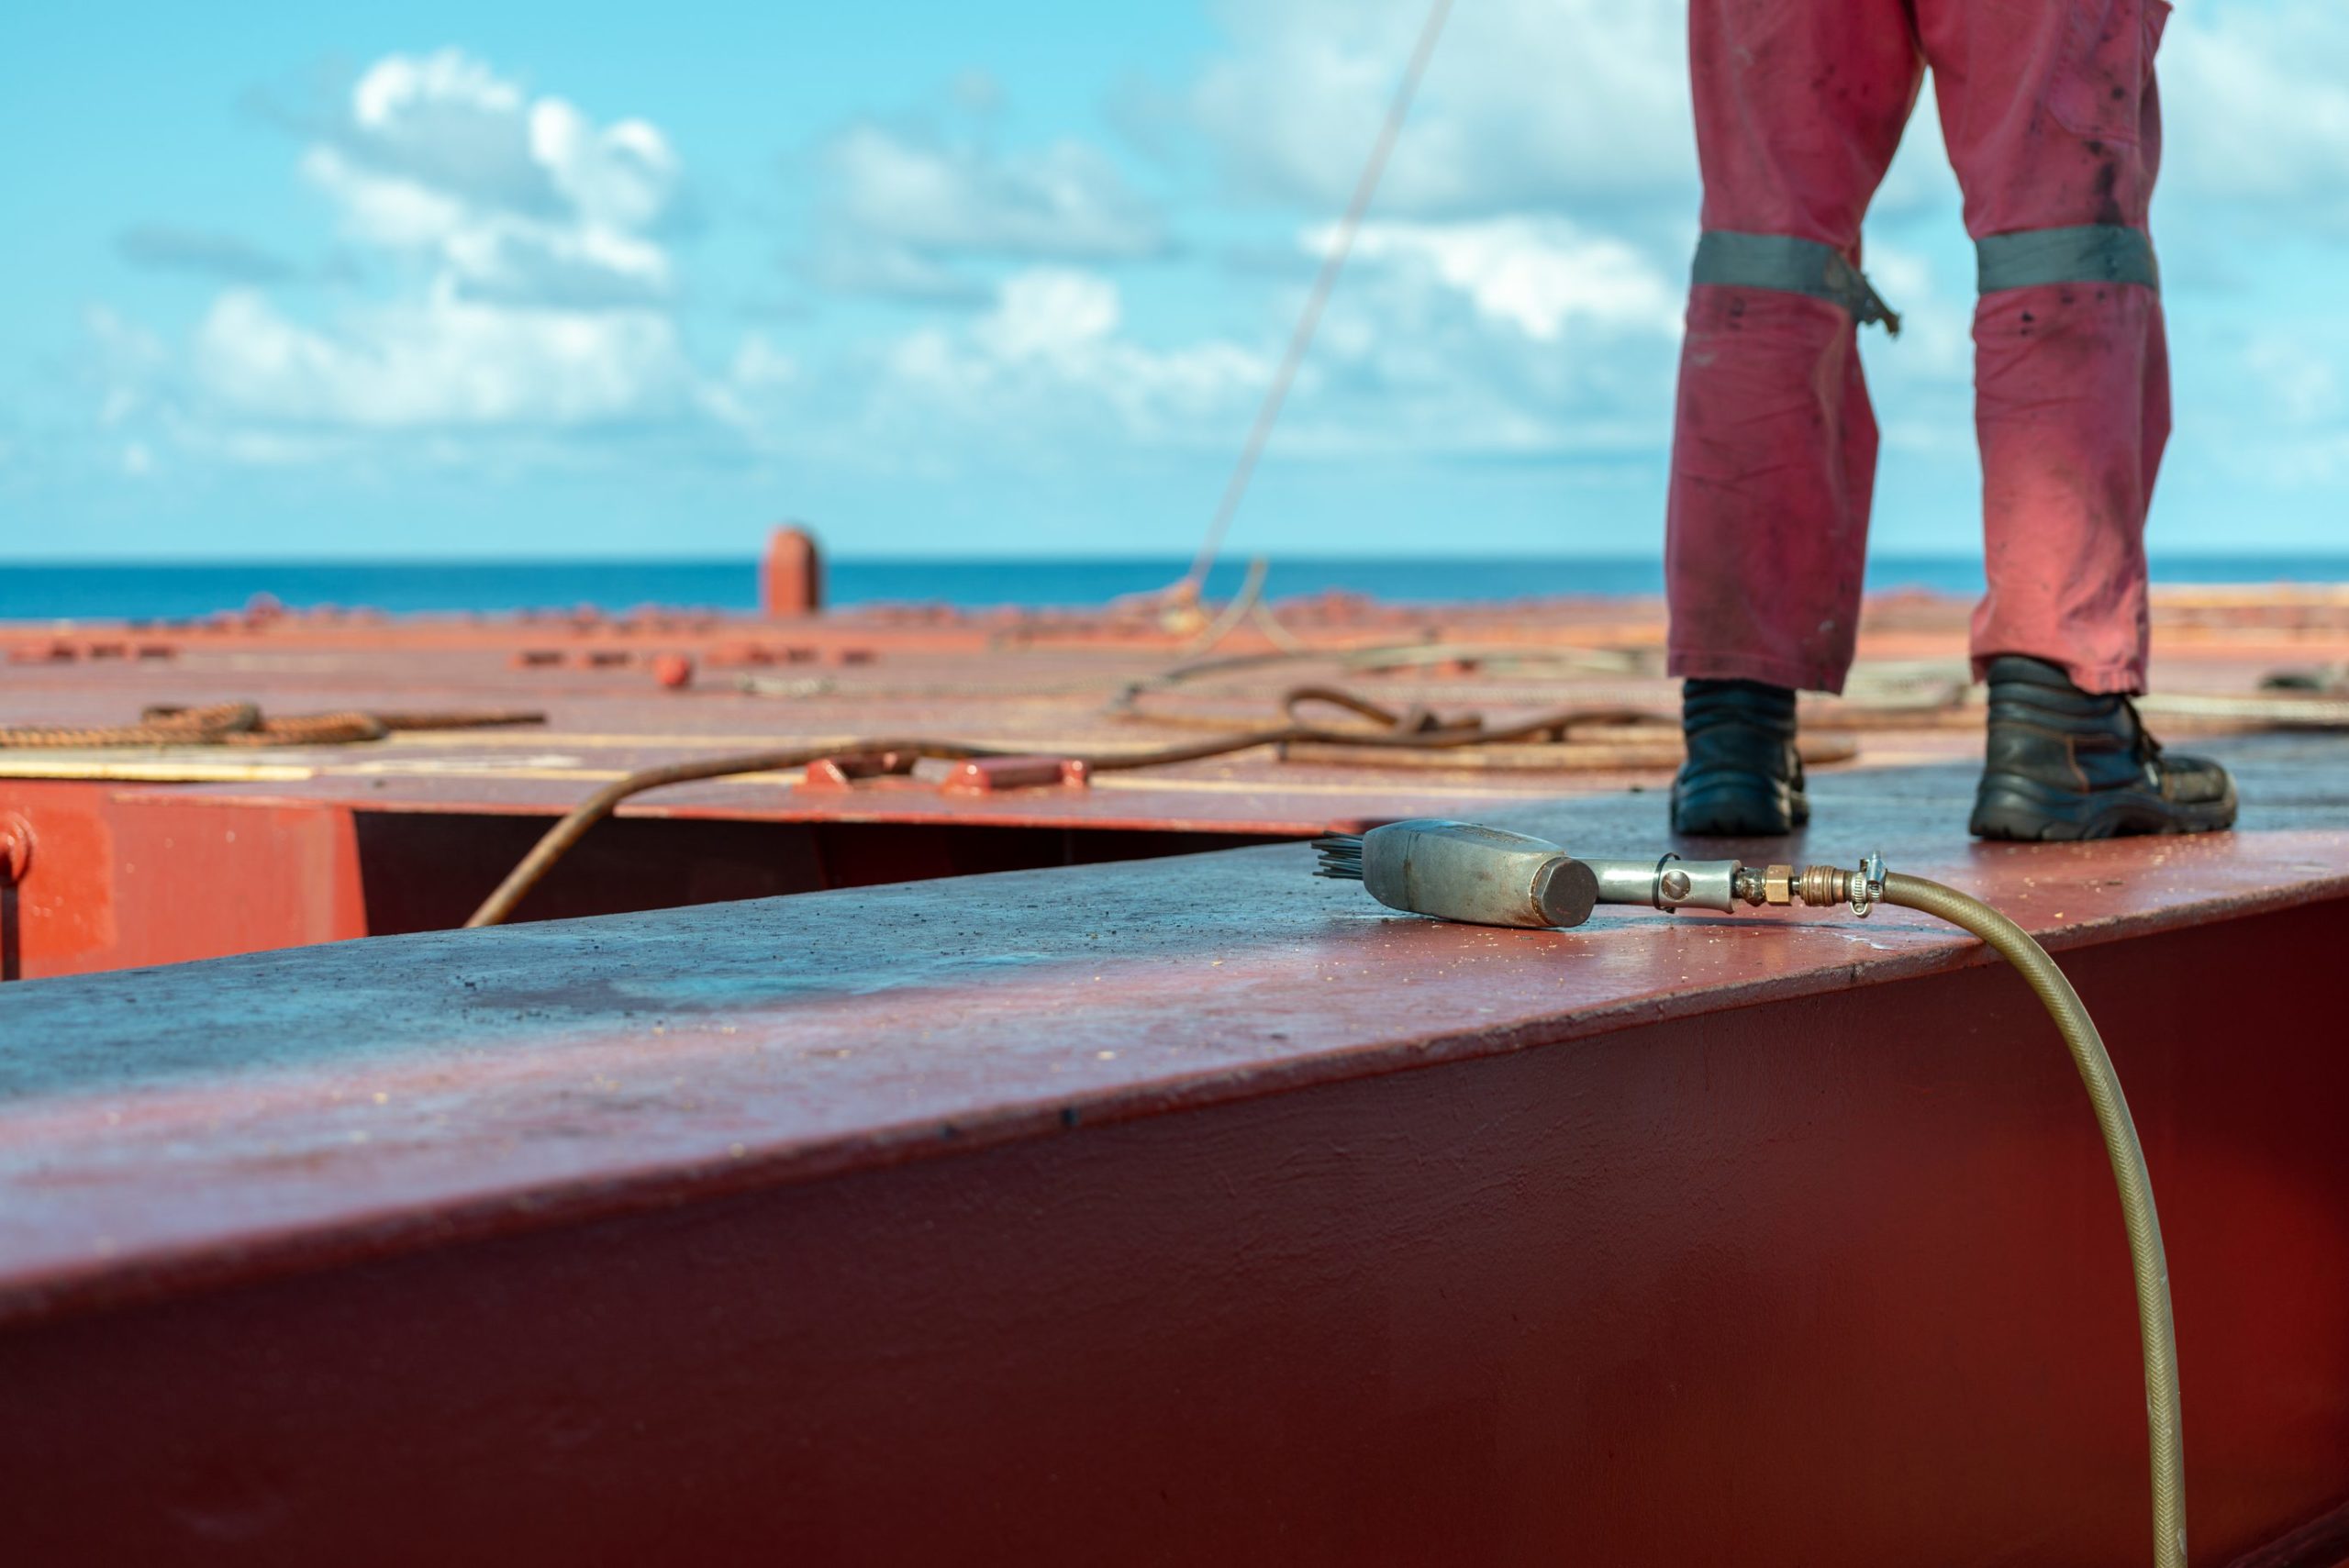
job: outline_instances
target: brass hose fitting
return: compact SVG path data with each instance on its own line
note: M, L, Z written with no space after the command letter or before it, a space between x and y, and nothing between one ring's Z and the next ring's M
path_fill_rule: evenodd
M1880 854L1870 853L1854 872L1820 863L1799 868L1783 862L1760 868L1739 867L1732 884L1737 897L1751 906L1787 906L1798 902L1811 908L1848 903L1854 915L1865 918L1884 897L1885 864Z

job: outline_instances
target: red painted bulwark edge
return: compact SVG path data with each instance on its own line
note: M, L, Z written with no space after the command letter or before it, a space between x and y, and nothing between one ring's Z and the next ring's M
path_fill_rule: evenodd
M306 803L225 811L196 799L126 799L123 786L96 782L5 780L6 800L39 846L38 858L13 886L5 936L15 968L10 977L70 974L120 967L127 953L146 963L173 962L351 938L368 932L351 811Z
M0 1012L0 1506L32 1562L417 1562L462 1553L514 1562L1854 1562L2147 1561L2142 1404L2127 1271L2110 1175L2060 1045L2015 977L1911 917L1718 922L1612 914L1574 933L1496 932L1383 917L1353 888L1308 880L1303 850L1277 850L356 944L8 988ZM2349 941L2349 884L2334 835L1909 858L2051 931L2109 1038L2147 1140L2176 1287L2199 1561L2227 1562L2326 1511L2349 1474L2349 1150L2338 1134L2349 1059L2306 1026L2305 987Z

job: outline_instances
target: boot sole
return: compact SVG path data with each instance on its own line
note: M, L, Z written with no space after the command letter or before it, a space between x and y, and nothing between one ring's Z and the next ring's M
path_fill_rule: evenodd
M1800 791L1783 790L1742 780L1685 789L1676 786L1672 796L1671 819L1675 832L1690 837L1756 838L1784 836L1807 824L1809 817L1807 796Z
M2221 800L2200 803L2176 803L2140 789L2087 794L2053 787L2019 775L1987 775L1980 785L1968 828L1974 836L1987 840L2033 842L2073 841L2124 836L2188 834L2222 830L2233 826L2239 808L2232 781Z

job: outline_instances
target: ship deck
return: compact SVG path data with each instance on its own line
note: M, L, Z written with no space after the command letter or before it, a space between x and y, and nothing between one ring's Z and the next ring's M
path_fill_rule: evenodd
M1336 680L1397 707L1670 711L1650 618L1597 605L1289 623L1321 652L1150 686L1141 721L1109 705L1183 656L1147 628L946 621L561 632L627 662L543 661L546 627L237 626L163 659L57 657L9 666L10 721L119 722L143 704L249 697L272 709L539 706L545 726L285 751L1 753L0 802L34 829L13 916L21 973L91 972L0 989L0 1487L36 1561L411 1561L458 1537L518 1562L719 1561L779 1547L808 1561L1627 1562L2143 1561L2143 1433L2126 1266L2109 1172L2060 1045L2021 985L1966 940L1903 911L1678 917L1615 910L1563 933L1463 929L1389 915L1283 839L1400 814L1475 815L1601 855L1664 850L1660 764L1569 770L1500 749L1442 768L1253 754L1072 787L957 797L913 778L827 791L777 776L648 795L540 917L624 897L682 906L302 946L273 938L437 925L501 874L483 822L526 846L550 815L627 768L728 747L930 730L1055 755L1267 722L1289 685ZM2250 733L2232 709L2173 724L2238 770L2243 828L2210 839L2017 848L1965 840L1971 735L1949 606L1880 606L1853 701L1815 719L1857 754L1816 772L1809 834L1748 857L1889 862L1989 898L2056 951L2101 1022L2147 1141L2178 1304L2197 1562L2328 1565L2349 1554L2349 1228L2348 1061L2321 982L2349 937L2349 748L2314 701L2288 733ZM2163 690L2249 698L2270 670L2324 670L2348 642L2327 599L2295 612L2170 605ZM238 875L281 879L290 914L253 916ZM695 654L692 687L655 686L650 654ZM206 962L120 969L177 941L216 949ZM184 846L168 919L140 903ZM1370 647L1472 651L1401 663Z
M1288 693L1334 685L1400 714L1498 725L1562 708L1584 715L1561 745L1485 745L1411 757L1341 745L1254 751L1170 766L1095 773L1087 785L961 793L910 776L825 789L796 769L670 787L632 798L522 904L518 919L584 915L1263 842L1410 815L1486 815L1566 795L1661 787L1677 754L1675 687L1661 675L1661 606L1604 599L1473 606L1397 606L1333 599L1282 606L1278 648L1251 621L1211 647L1145 612L962 614L905 606L778 622L669 611L391 621L362 612L258 612L182 625L0 628L0 725L126 726L150 706L250 701L272 717L344 711L526 711L544 721L508 728L407 731L360 745L0 750L0 817L13 812L42 847L0 940L0 973L27 978L459 925L558 813L631 770L727 752L913 736L1055 756L1109 757L1283 723ZM1967 698L1963 605L1910 595L1872 602L1851 693L1806 711L1819 774L1960 758L1976 750L1981 713ZM2280 671L2332 681L2349 649L2349 591L2170 593L2157 601L2160 693L2173 703L2279 700L2257 683ZM2165 734L2234 728L2225 715L2161 712ZM1309 700L1296 716L1340 728L1363 722L1346 710ZM2301 694L2310 725L2349 716L2337 699ZM686 684L661 684L663 662L690 665Z

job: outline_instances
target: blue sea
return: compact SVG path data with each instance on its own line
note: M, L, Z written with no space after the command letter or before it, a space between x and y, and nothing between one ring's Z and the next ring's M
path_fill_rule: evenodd
M0 564L0 620L173 619L239 608L265 593L290 607L368 606L395 614L499 612L592 605L613 612L648 604L747 611L757 603L757 562L745 559L712 561L243 562L195 564ZM1563 595L1639 595L1662 592L1662 564L1653 557L1527 559L1274 559L1265 591L1275 599L1342 589L1396 602L1451 602ZM932 603L969 608L1000 606L1082 606L1166 586L1183 575L1186 560L1010 560L847 559L826 563L829 604ZM2224 584L2349 582L2349 557L2155 557L2154 581ZM1873 589L1920 588L1970 595L1983 587L1979 558L1889 556L1872 562L1868 579ZM1246 568L1236 559L1219 565L1208 586L1212 598L1235 592Z

